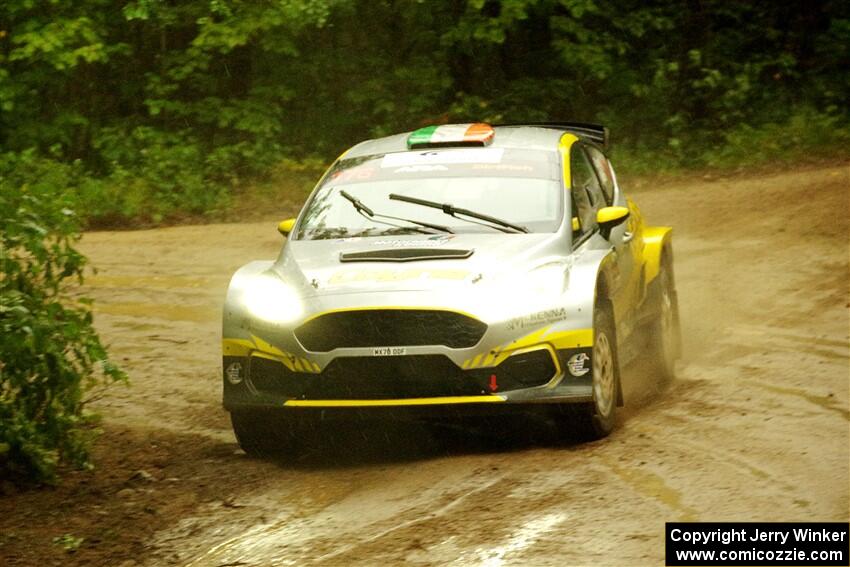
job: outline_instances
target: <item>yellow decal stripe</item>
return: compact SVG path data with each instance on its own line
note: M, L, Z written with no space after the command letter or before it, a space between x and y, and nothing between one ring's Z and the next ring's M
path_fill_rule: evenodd
M497 366L514 354L525 352L539 348L549 348L558 349L591 347L593 343L593 329L581 329L556 332L549 332L551 325L531 333L512 342L495 348L487 354L480 354L463 362L462 367L465 369ZM553 357L558 365L557 358L553 352Z
M395 406L410 406L433 405L479 403L494 403L505 402L506 398L499 396L457 396L452 397L411 398L405 399L377 399L355 400L287 400L284 405L294 407L372 407Z
M274 361L279 362L286 366L290 371L296 371L294 365L289 357L270 354L262 351L255 350L251 354L252 358L253 357L261 358Z
M252 334L251 336L254 343L257 349L262 351L266 353L282 357L287 356L287 353L286 353L255 335Z
M506 345L502 348L514 350L534 345L544 341L544 337L552 326L546 326Z
M283 358L260 351L254 351L251 355L252 357L261 358L265 359L279 362L283 362Z
M252 350L256 348L254 344L250 341L242 339L222 339L222 350L224 356L248 356Z
M593 329L581 329L555 333L546 337L546 341L550 343L557 349L588 347L593 346Z
M252 335L253 340L239 339L223 339L222 344L223 356L253 356L281 362L291 371L318 373L322 370L316 363L304 358L300 358L290 353L285 352L256 336Z

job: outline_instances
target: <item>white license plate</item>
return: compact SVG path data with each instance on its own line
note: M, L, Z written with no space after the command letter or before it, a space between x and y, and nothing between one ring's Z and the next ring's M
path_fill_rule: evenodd
M373 349L373 356L398 356L406 354L406 347L377 347Z

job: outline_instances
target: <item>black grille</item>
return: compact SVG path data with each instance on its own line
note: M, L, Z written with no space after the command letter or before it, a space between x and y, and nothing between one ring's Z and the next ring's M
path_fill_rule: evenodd
M308 380L311 375L291 371L280 362L259 357L252 356L249 363L249 378L251 383L258 391L272 393L292 398L301 396Z
M524 388L542 385L547 383L554 377L556 370L553 360L547 350L537 350L511 356L494 370L497 375L500 389L506 390Z
M480 375L465 372L443 355L415 355L393 357L344 357L333 360L323 372L317 376L305 393L308 399L369 399L477 395L486 393Z
M510 357L496 368L462 370L444 355L419 355L388 357L341 357L334 360L319 374L292 372L279 362L253 357L250 364L250 381L258 391L292 398L315 399L381 399L479 395L491 393L492 376L496 376L497 392L542 385L548 383L555 373L555 366L547 351L539 350Z
M442 345L454 348L469 348L478 343L488 327L482 322L456 312L431 310L364 310L330 313L309 321L295 330L296 337L308 351L325 352L338 348L397 346Z

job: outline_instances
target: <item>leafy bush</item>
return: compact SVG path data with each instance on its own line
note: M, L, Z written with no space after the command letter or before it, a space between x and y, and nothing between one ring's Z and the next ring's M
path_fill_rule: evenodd
M36 160L25 161L31 168L22 174L40 180L32 185L13 185L14 175L0 175L0 473L15 478L27 478L37 481L52 481L55 477L57 466L63 462L87 467L87 449L93 434L93 416L85 410L85 393L112 382L126 380L125 375L109 361L106 350L93 328L90 302L73 294L73 284L82 282L86 259L73 246L79 238L80 221L69 207L73 200L68 192L55 190L60 166L48 166Z
M160 222L178 214L203 214L221 208L226 204L227 190L226 180L214 178L202 147L194 137L185 132L165 132L149 127L137 127L129 131L118 128L105 128L97 136L94 145L103 163L105 174L92 183L80 187L79 197L94 224L117 224L122 221Z
M109 147L102 152L109 161L99 173L78 160L69 163L41 155L34 150L0 154L0 177L8 188L29 184L44 191L57 186L64 187L69 209L85 212L80 219L85 227L116 227L121 228L172 221L190 215L196 216L209 215L225 209L229 201L229 183L214 179L205 165L198 146L172 139L170 143L166 141L167 136L141 128L126 138L115 132L104 134L101 142Z
M850 125L842 115L820 112L807 106L790 110L782 119L753 124L743 123L718 131L711 136L698 132L691 136L669 140L667 145L619 143L614 131L613 156L619 171L635 175L646 175L700 168L723 169L752 166L770 163L791 163L833 158L847 158L850 144Z
M829 154L845 154L850 143L850 126L841 116L818 112L810 107L804 107L789 115L782 122L769 122L755 127L744 123L737 125L722 134L723 143L704 151L705 164L712 167L732 167L737 165L762 163L771 161L790 162L821 157L833 157Z

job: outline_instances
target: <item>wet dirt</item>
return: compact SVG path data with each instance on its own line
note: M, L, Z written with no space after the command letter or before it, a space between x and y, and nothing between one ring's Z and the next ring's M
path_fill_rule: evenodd
M266 222L86 234L81 247L100 271L88 280L86 292L95 299L97 328L131 378L131 386L113 388L96 403L105 432L95 447L96 471L71 473L55 488L19 492L6 485L0 501L0 563L11 565L79 564L220 566L394 564L429 565L662 565L665 520L848 521L850 450L848 390L850 383L850 264L850 167L844 163L753 177L664 181L631 192L649 222L675 226L675 265L684 334L684 355L672 384L661 390L643 368L629 369L624 376L626 403L618 430L605 441L583 444L561 439L543 424L520 424L491 432L461 429L439 434L417 425L369 426L316 432L305 455L287 463L253 461L239 451L220 403L220 307L230 274L247 260L274 258L281 243L273 218ZM53 540L66 534L83 539L73 551Z

